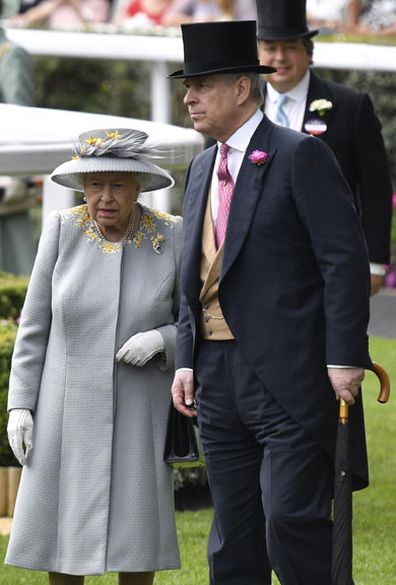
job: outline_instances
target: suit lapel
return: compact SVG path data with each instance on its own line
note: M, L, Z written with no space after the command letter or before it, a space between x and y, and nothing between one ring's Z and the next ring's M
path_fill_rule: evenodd
M302 132L309 134L305 128L305 124L310 120L315 119L321 119L327 124L327 130L321 135L319 135L320 138L325 139L329 128L331 125L337 105L334 101L334 97L329 90L326 84L311 71L307 97L306 106L303 122ZM310 105L313 101L319 99L325 99L332 102L333 106L330 110L327 111L322 119L317 112L309 112Z
M199 275L202 241L202 229L208 194L210 186L217 147L215 145L201 154L199 159L195 162L194 169L190 176L188 183L188 197L189 201L188 210L188 215L185 219L184 225L185 237L183 260L183 265L185 268L183 272L183 289L189 300L190 304L194 304L199 296Z
M220 280L224 278L233 263L242 247L247 235L254 216L257 204L263 192L263 184L264 176L276 152L269 152L269 140L271 132L272 124L265 116L253 136L249 144L245 154L234 190L228 223L226 237L224 245L224 254ZM255 150L260 150L268 153L269 157L264 164L258 165L250 161L247 157Z

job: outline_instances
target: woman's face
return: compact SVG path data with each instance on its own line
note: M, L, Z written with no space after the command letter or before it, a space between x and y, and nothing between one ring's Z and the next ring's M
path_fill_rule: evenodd
M131 173L121 172L99 172L85 175L84 190L90 215L99 225L105 237L107 232L113 234L119 231L122 236L126 229L131 213L132 209L136 202L139 192L139 186L137 176Z

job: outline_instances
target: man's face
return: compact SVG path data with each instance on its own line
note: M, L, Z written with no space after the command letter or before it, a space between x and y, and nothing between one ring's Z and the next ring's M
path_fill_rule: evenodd
M184 84L186 88L186 93L183 101L187 107L195 129L223 142L239 127L239 102L240 90L238 80L232 81L224 75L217 74L193 77L185 79Z
M267 80L278 92L283 93L291 90L301 81L310 65L311 57L307 52L302 39L293 39L295 40L269 41L259 41L259 55L261 65L271 66L276 68L277 72L266 76Z

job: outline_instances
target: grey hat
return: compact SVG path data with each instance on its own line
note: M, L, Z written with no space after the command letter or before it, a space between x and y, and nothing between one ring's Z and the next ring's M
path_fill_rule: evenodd
M4 19L9 18L13 16L19 12L20 6L20 0L0 0L0 19Z
M148 192L173 186L174 182L173 178L164 170L150 161L148 156L157 154L157 149L144 144L148 137L147 133L138 130L121 128L113 128L111 129L98 129L82 133L75 147L75 153L71 160L64 163L55 168L51 175L51 180L58 184L71 189L84 192L84 175L89 173L110 172L122 172L139 174L140 192Z

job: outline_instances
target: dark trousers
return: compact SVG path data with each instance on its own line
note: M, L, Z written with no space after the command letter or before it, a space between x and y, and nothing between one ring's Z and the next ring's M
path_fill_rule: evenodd
M234 341L200 341L196 367L198 416L207 465L209 482L214 508L214 517L208 544L208 555L211 585L271 585L271 568L275 571L282 585L331 585L331 529L330 514L333 470L330 458L279 405L255 374L243 357Z

